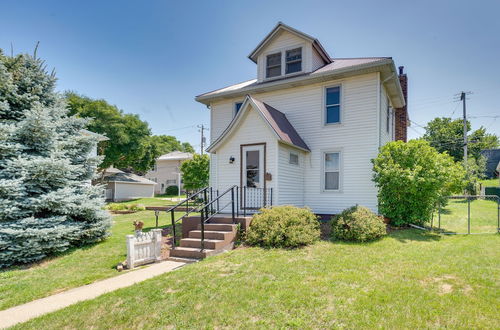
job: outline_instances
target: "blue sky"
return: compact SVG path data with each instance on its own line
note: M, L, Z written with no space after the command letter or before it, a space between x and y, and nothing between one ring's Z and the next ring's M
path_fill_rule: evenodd
M40 41L39 56L45 59L50 68L55 67L59 81L58 90L73 90L94 98L103 98L129 113L136 113L150 124L153 133L174 135L199 147L199 135L195 125L209 123L209 113L205 106L194 101L194 95L256 77L256 65L246 57L279 20L318 38L333 57L393 56L397 66L404 65L409 78L409 108L412 126L409 130L410 138L420 136L424 130L420 126L436 116L461 116L461 106L452 99L460 90L473 91L467 106L474 129L482 125L500 136L500 119L486 116L500 116L500 2L496 1L289 1L73 1L45 1L1 0L0 5L0 47L10 54L11 43L15 53L32 52L36 42Z

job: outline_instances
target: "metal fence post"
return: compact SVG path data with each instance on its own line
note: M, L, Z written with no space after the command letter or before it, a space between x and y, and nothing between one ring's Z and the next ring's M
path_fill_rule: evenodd
M441 203L439 203L438 206L438 228L440 231L441 227Z
M246 187L244 186L242 187L243 191L243 208L244 216L246 216L246 202L247 194Z
M158 228L158 224L159 212L160 211L156 210L155 211L156 224L155 228Z
M176 234L175 221L175 217L174 210L171 210L171 216L172 230L173 238L172 245L172 249L175 249L176 243Z
M467 199L468 205L468 234L472 233L470 231L470 220L471 222L470 215L470 198L468 195Z
M232 215L232 222L234 225L235 221L235 208L234 199L235 201L234 196L235 198L234 193L234 187L232 187L231 190L231 199Z
M204 208L203 208L199 211L201 211L200 217L201 235L201 251L205 250L204 249L204 221L205 223L204 214Z
M497 232L500 233L500 197L497 196L496 198L497 202Z
M236 216L239 217L239 186L236 186Z

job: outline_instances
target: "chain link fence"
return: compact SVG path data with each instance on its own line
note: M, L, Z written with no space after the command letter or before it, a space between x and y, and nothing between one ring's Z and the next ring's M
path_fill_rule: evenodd
M471 196L451 196L444 198L444 200L438 207L431 220L427 225L433 230L439 231L445 234L475 234L500 233L500 198L495 195L475 195Z

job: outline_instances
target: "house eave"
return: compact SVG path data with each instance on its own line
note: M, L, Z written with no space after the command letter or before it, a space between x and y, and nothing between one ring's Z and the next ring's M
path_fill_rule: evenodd
M265 92L287 88L302 86L319 82L326 82L335 79L339 79L368 73L383 72L383 78L387 77L396 72L394 61L390 57L379 61L367 63L331 71L316 73L312 73L280 80L267 82L241 88L237 90L232 90L210 95L206 95L202 94L195 97L195 100L207 106L214 102L226 99L245 96L246 94L253 93ZM396 85L391 95L397 98L393 101L394 107L403 107L405 103L400 84L396 74L394 78L388 81L387 84L391 83Z

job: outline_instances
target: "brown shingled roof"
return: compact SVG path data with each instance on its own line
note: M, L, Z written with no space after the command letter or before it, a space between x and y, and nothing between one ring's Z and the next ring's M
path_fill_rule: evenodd
M270 125L277 134L282 141L289 144L294 145L300 148L310 151L309 147L307 145L300 136L295 129L287 119L285 114L276 109L269 105L248 95L247 97L251 99L255 103Z

